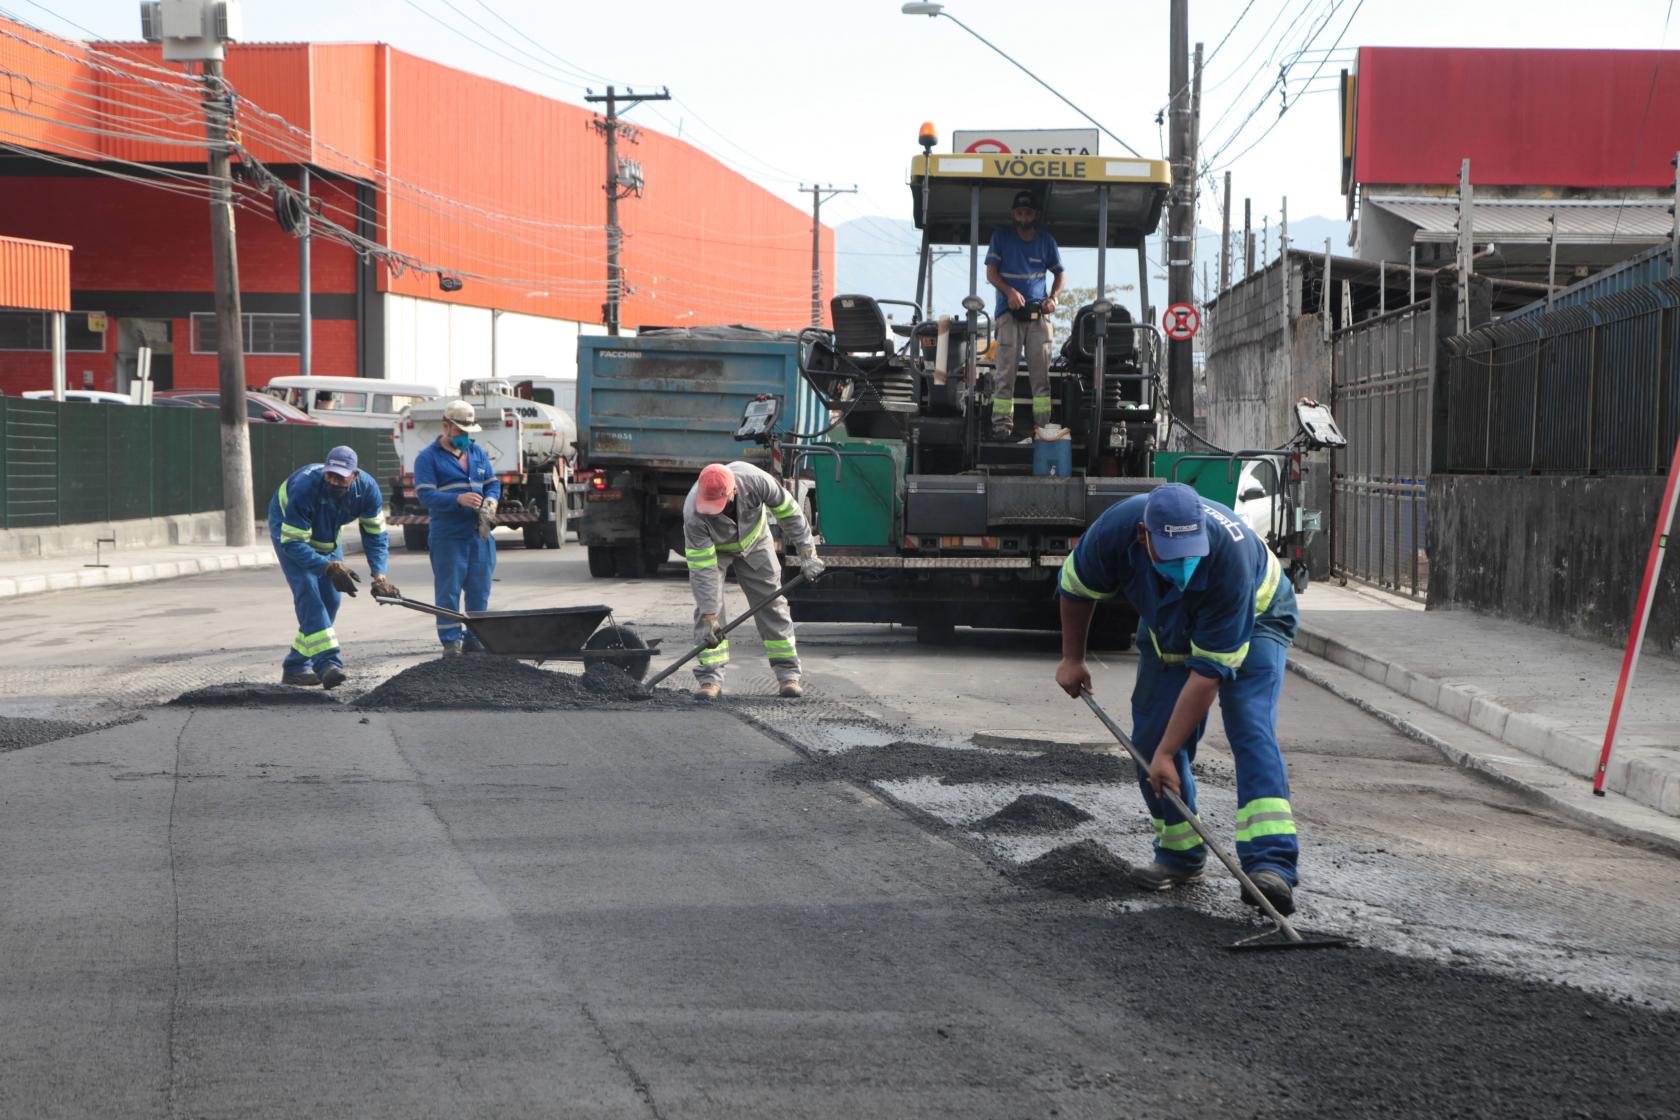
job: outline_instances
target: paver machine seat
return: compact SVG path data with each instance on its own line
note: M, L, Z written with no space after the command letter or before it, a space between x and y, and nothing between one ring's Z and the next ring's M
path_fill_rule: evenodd
M833 330L812 341L805 364L805 375L829 400L831 406L848 410L845 425L848 434L862 438L875 437L904 438L918 410L917 374L909 359L901 354L880 304L885 303L863 294L836 295L831 302Z

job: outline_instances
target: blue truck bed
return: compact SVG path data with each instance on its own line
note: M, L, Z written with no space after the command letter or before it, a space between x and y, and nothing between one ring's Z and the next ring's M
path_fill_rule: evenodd
M762 393L783 399L779 429L784 432L813 432L827 425L826 414L815 393L799 375L797 343L791 339L714 338L653 335L637 337L584 337L579 339L577 416L581 459L586 467L600 470L627 467L696 472L708 463L742 458L760 463L768 457L764 448L732 439L747 402Z

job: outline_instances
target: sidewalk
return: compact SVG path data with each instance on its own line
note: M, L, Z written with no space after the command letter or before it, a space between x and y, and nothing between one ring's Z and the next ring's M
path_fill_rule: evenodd
M163 580L231 569L267 567L277 564L274 552L265 532L251 547L231 547L215 543L170 545L154 547L103 549L101 558L106 567L93 567L95 554L91 548L86 554L40 559L0 561L0 599L46 592Z
M1466 611L1424 611L1420 605L1381 593L1315 583L1300 597L1301 629L1296 648L1386 687L1401 701L1426 706L1512 749L1543 760L1574 775L1582 797L1608 807L1590 794L1623 651L1542 629ZM1680 817L1680 660L1650 655L1643 657L1623 709L1621 726L1605 786L1670 817Z

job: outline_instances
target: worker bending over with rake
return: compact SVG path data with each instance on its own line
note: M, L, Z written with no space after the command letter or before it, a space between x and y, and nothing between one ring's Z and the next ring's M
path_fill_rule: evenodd
M368 473L359 469L356 451L346 445L333 448L322 463L306 465L291 474L281 485L269 504L268 523L272 542L292 595L299 629L281 667L283 685L337 687L347 679L333 626L343 594L356 596L358 576L344 563L341 539L343 527L356 520L370 571L372 588L378 595L396 597L400 594L387 578L388 538L380 488Z
M798 552L802 574L814 580L823 570L808 526L793 496L770 474L744 461L706 465L684 501L683 514L685 556L694 600L694 641L709 644L696 659L697 700L713 700L720 696L730 647L719 620L722 609L724 576L732 565L751 606L767 603L754 617L783 698L803 696L791 609L780 594L780 570L767 520L773 515L784 533L785 546Z
M1160 793L1163 787L1176 792L1195 813L1195 786L1190 767L1216 695L1234 758L1237 783L1236 846L1243 870L1281 914L1292 913L1298 849L1285 765L1275 732L1286 658L1299 621L1295 597L1275 555L1228 507L1202 498L1188 485L1172 483L1112 505L1092 524L1063 565L1060 581L1063 650L1055 681L1073 698L1092 686L1084 655L1092 617L1098 602L1123 594L1140 616L1137 640L1139 663L1131 700L1134 744L1152 763L1138 778L1155 826L1154 862L1133 869L1133 882L1148 890L1165 890L1201 879L1207 852L1203 841Z

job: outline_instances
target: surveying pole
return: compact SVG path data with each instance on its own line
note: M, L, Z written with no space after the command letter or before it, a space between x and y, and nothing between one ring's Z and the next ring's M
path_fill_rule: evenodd
M621 134L633 143L635 135L619 123L618 105L626 104L633 107L643 101L671 100L667 89L657 93L637 93L631 90L620 93L610 84L602 96L586 90L585 102L606 104L605 116L592 121L592 126L604 134L606 142L606 200L607 280L606 300L603 306L603 321L610 336L618 336L620 326L620 309L623 291L620 257L622 234L618 221L618 201L628 193L640 193L641 183L639 173L627 190L622 180L616 142Z
M822 186L815 184L809 186L800 185L799 191L812 193L812 283L811 326L820 327L822 322L820 240L820 208L823 201L841 194L856 193L858 189L855 185L850 188L838 188L831 185Z

